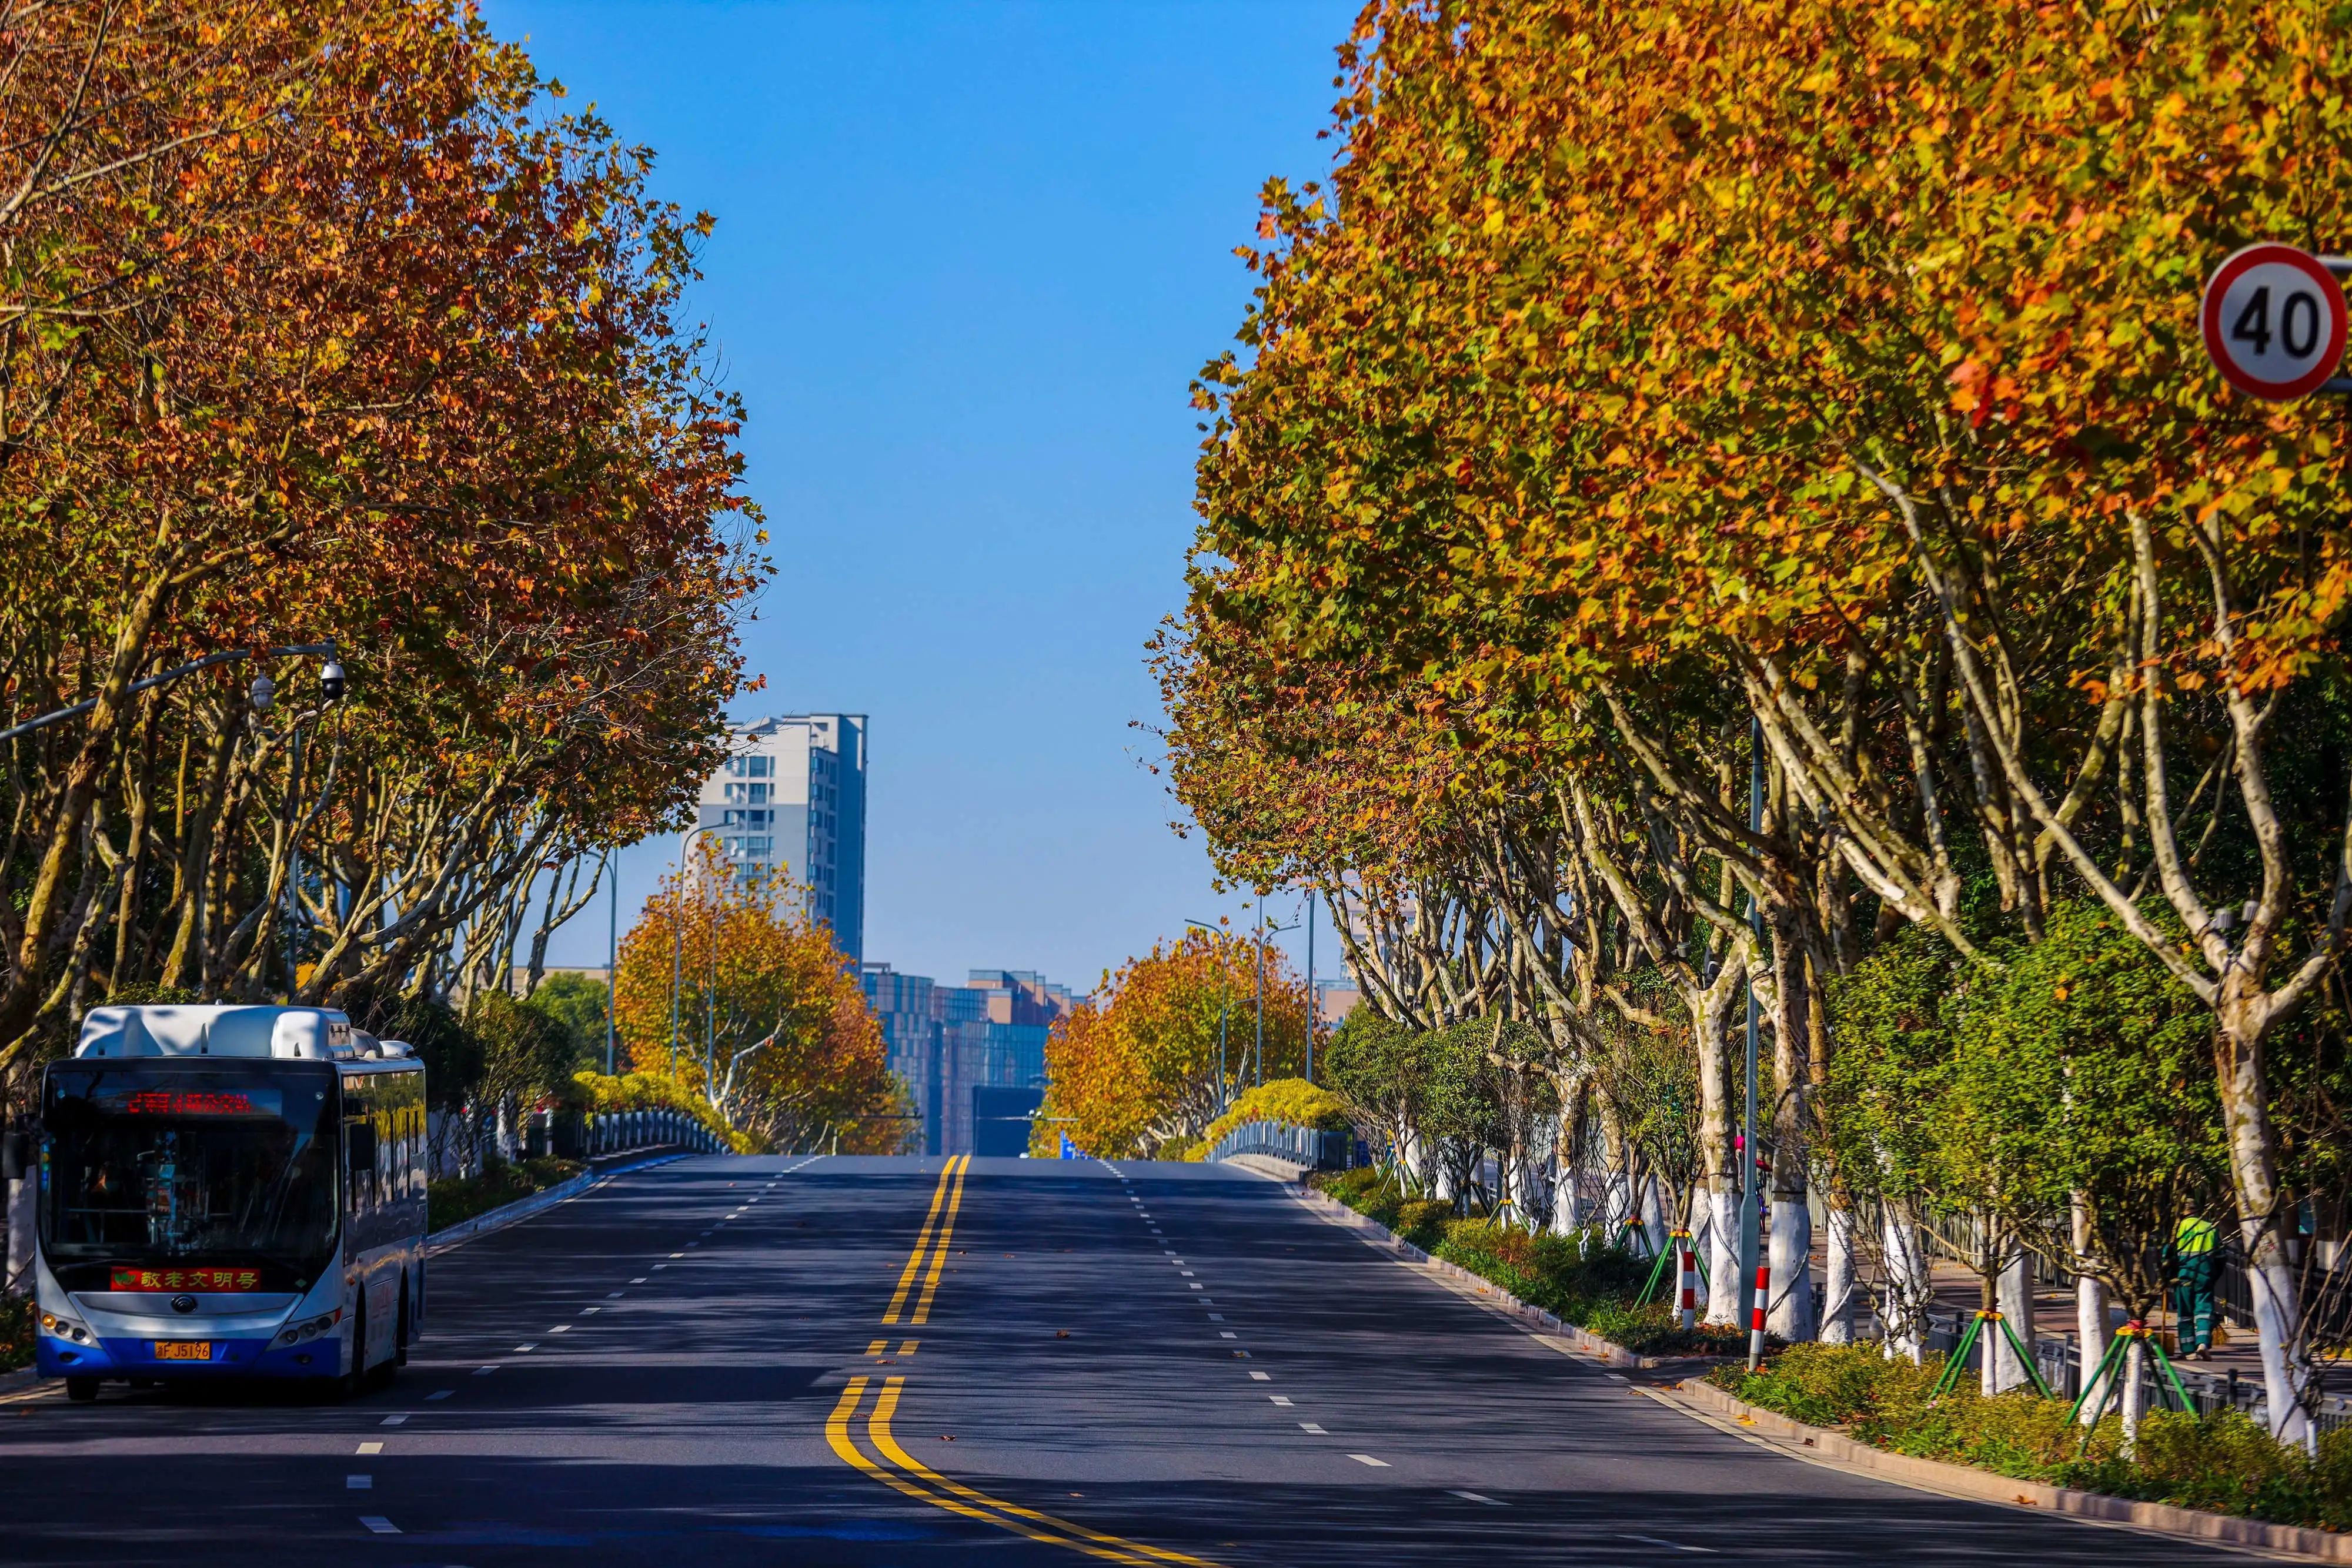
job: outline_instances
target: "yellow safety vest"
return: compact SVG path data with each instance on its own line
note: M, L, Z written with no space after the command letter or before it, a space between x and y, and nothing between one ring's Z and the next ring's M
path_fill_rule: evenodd
M2218 1235L2216 1224L2210 1219L2193 1218L2179 1220L2176 1230L2176 1250L2182 1258L2200 1257L2211 1253L2216 1247Z

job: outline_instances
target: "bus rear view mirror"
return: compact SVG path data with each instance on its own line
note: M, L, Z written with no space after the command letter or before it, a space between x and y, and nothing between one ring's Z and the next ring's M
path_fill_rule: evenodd
M377 1167L377 1132L372 1124L362 1122L346 1124L345 1132L347 1167L352 1174L373 1173Z

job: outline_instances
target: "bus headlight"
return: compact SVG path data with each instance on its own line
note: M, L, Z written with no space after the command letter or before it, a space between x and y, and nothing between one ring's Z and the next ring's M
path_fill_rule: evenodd
M312 1340L331 1330L339 1322L341 1313L339 1310L320 1315L299 1325L290 1324L279 1333L273 1343L280 1347Z
M94 1343L94 1338L82 1324L68 1314L44 1311L39 1319L42 1330L46 1333L80 1343Z

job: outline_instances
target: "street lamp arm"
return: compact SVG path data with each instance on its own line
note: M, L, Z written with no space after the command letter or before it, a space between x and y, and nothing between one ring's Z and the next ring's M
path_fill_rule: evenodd
M126 694L134 695L159 687L204 669L256 657L271 657L295 654L336 656L337 645L331 638L321 643L285 645L257 650L234 650L212 653L130 684ZM92 698L0 731L0 742L5 742L95 710L100 699Z

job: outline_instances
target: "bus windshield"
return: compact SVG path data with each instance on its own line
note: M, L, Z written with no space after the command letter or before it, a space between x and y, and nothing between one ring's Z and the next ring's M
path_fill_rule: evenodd
M260 1071L207 1064L202 1070L65 1062L50 1067L44 1119L50 1140L39 1239L52 1264L112 1264L113 1289L152 1288L142 1265L268 1265L273 1286L283 1289L282 1272L313 1280L332 1255L337 1227L336 1104L332 1070ZM220 1268L194 1277L225 1288L251 1288L256 1273Z

